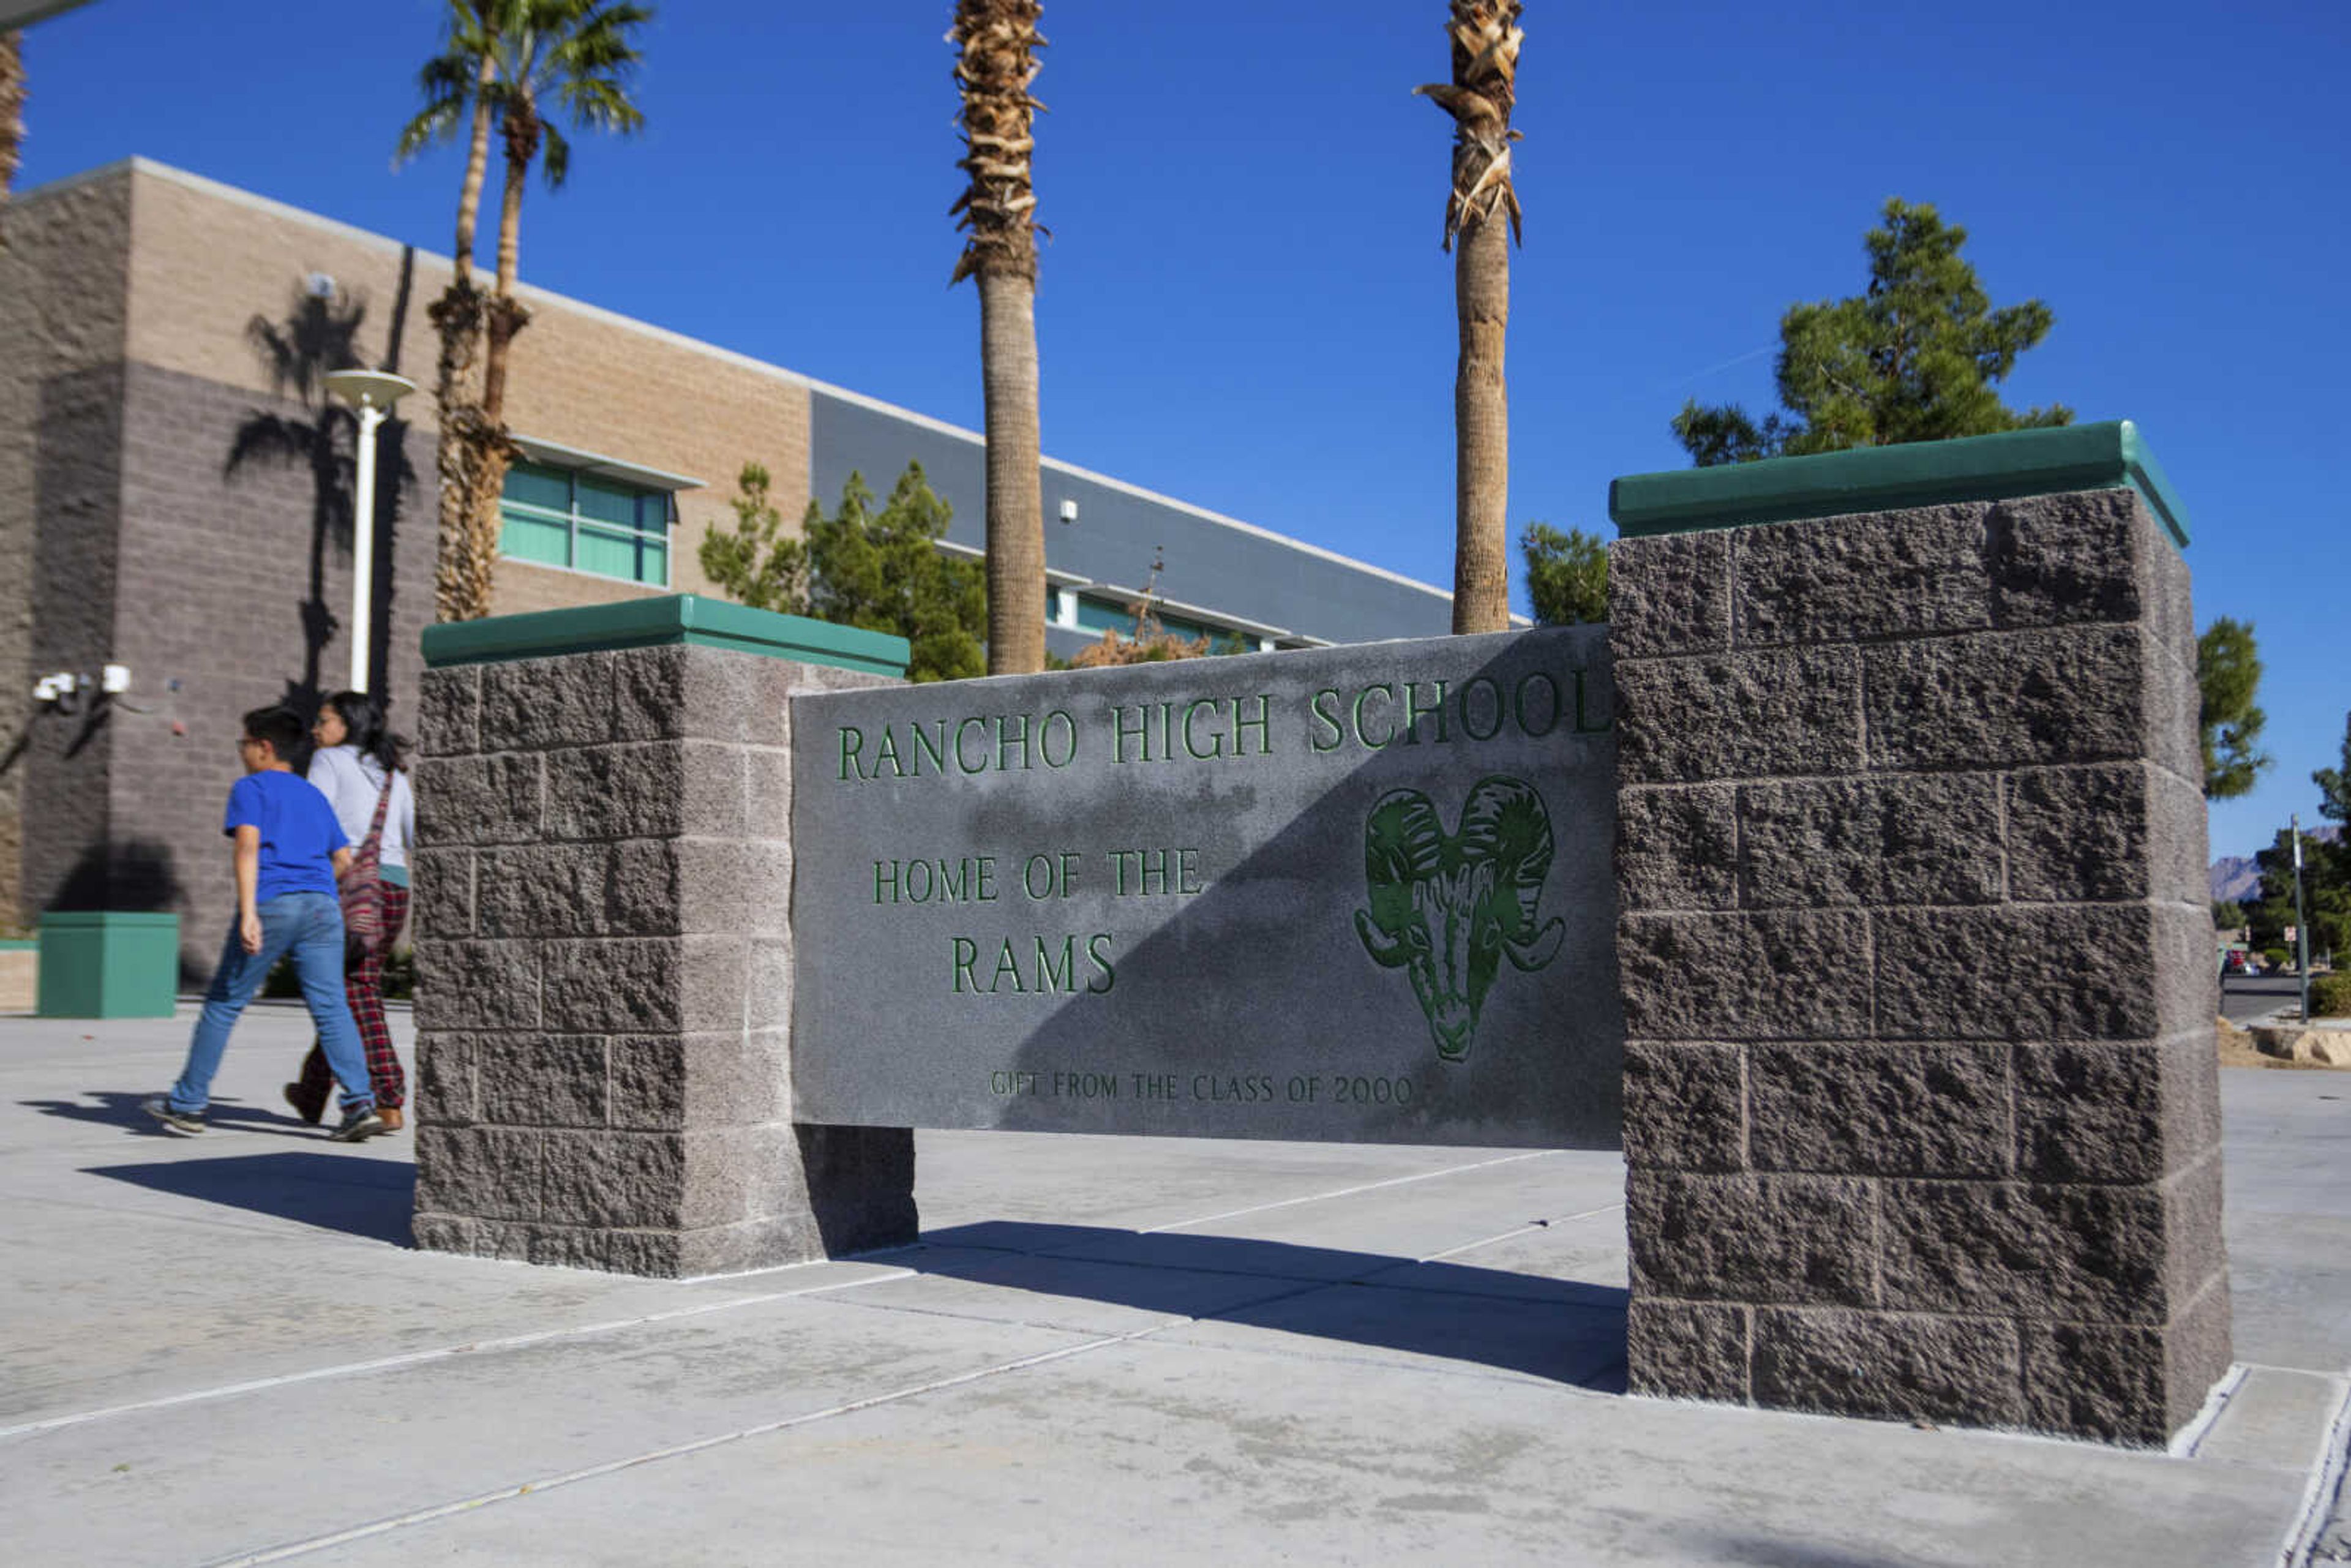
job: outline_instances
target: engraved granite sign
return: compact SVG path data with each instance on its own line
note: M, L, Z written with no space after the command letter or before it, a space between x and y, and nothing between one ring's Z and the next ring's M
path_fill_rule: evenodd
M792 710L795 1120L820 1124L1558 1146L1617 1145L1623 1030L1614 947L1613 691L1604 628L1554 629L799 696Z

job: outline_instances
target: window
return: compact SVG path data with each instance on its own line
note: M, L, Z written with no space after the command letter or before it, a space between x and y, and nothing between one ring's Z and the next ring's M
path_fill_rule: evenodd
M1248 650L1250 640L1228 628L1182 616L1162 612L1154 616L1163 632L1185 640L1207 640L1214 652ZM1116 607L1101 600L1081 595L1076 597L1074 618L1068 623L1090 632L1113 631L1129 637L1136 635L1136 619L1130 610Z
M651 586L668 587L670 580L669 556L675 505L668 490L641 488L594 474L536 463L517 462L508 469L502 499L502 556Z

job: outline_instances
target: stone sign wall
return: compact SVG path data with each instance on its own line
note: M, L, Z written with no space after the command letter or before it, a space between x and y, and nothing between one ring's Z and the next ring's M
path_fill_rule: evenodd
M1627 1153L1628 1383L1635 1393L2161 1443L2192 1416L2231 1357L2192 612L2179 506L2132 426L2119 422L1627 478L1613 495L1612 624L906 687L904 642L686 597L431 628L419 772L417 1240L427 1247L675 1275L756 1267L913 1240L914 1126L1605 1147Z
M799 697L793 724L794 1087L801 1118L834 1124L1571 1146L1618 1143L1621 1026L1614 952L1613 699L1604 629L1579 627Z

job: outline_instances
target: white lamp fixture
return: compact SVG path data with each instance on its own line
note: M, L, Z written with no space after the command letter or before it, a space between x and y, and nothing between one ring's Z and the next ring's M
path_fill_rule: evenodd
M360 369L348 369L329 372L323 379L329 392L353 408L359 415L354 530L354 607L351 626L351 690L365 693L369 687L372 586L375 458L377 429L401 397L416 390L413 383L393 373Z

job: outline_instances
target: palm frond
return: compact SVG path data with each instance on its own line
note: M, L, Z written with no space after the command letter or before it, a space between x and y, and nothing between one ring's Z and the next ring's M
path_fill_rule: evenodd
M560 189L568 174L571 145L557 126L550 122L543 122L540 128L544 140L544 160L542 171L545 183L550 190Z

